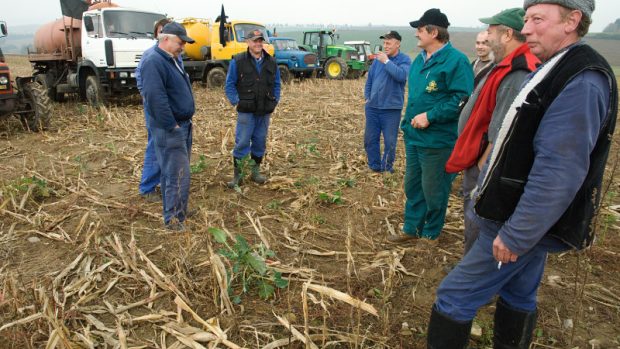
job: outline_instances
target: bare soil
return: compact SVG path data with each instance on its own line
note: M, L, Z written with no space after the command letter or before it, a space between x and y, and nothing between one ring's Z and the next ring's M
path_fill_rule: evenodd
M394 174L378 175L367 170L363 145L364 112L363 89L365 79L338 81L314 80L297 81L284 87L282 100L272 118L264 169L270 178L266 185L244 184L241 194L224 186L232 174L231 150L234 144L235 113L222 92L193 85L197 104L194 127L190 205L200 213L188 221L189 232L172 234L163 229L160 203L148 203L137 194L147 133L139 98L120 99L97 111L74 99L55 105L51 129L37 134L23 129L17 118L0 119L0 328L0 348L85 347L183 348L200 343L205 347L306 348L297 338L307 335L309 347L358 348L424 348L426 327L437 285L462 254L462 212L458 178L455 182L445 228L436 247L417 245L397 247L385 244L386 235L397 232L402 222L404 155L400 141ZM539 293L539 319L533 348L620 348L619 218L618 180L606 181L605 204L599 217L598 236L593 247L584 252L550 255ZM282 271L290 284L265 301L253 287L228 309L218 281L218 260L226 267L231 261L216 254L221 247L208 232L207 228L223 228L232 235L241 234L254 246L263 243L275 252L268 265ZM472 348L491 347L493 304L481 309L475 322L483 334L472 338ZM310 285L323 285L355 298L348 303L312 289ZM28 74L29 65L23 57L7 56L11 67ZM609 179L618 159L617 141L609 162ZM376 316L358 306L360 300L377 310Z

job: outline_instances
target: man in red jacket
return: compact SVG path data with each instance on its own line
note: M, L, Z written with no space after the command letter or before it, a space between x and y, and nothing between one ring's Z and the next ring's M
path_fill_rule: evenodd
M487 41L493 52L494 59L497 64L487 77L478 85L460 114L459 125L459 137L449 160L446 165L446 172L453 173L463 171L462 187L464 198L465 225L464 234L464 255L468 252L479 233L479 228L467 213L472 204L471 193L475 186L481 169L486 159L507 111L514 99L527 75L534 70L540 62L530 51L525 41L525 36L519 32L524 25L523 20L525 12L522 8L512 8L503 11L490 18L483 18L479 21L489 25Z

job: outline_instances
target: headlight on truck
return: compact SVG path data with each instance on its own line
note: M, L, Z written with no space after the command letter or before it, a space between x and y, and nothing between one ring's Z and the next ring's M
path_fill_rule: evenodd
M7 77L7 76L2 75L4 76L0 76L0 85L7 85L9 82L8 78Z
M119 75L120 78L128 78L129 76L128 72L120 72Z

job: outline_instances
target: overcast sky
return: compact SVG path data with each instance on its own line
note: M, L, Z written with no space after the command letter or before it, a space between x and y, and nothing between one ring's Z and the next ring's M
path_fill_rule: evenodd
M492 15L506 8L522 6L523 0L473 0L469 1L451 0L435 0L426 2L410 0L375 0L371 1L361 0L313 0L305 1L283 0L267 0L259 1L237 0L212 1L196 0L117 0L113 2L123 6L165 13L175 18L193 17L213 19L220 13L220 5L224 4L227 16L233 19L255 20L264 23L315 24L383 25L406 26L408 22L419 18L427 8L436 7L446 13L452 26L467 27L477 27L482 25L478 18ZM2 0L4 4L0 20L6 20L10 26L45 23L61 16L59 0ZM597 0L591 32L600 32L608 24L620 17L620 0Z

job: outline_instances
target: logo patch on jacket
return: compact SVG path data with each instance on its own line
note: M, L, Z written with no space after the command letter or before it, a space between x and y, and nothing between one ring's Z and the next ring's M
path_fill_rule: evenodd
M433 81L430 81L426 88L426 91L429 93L431 93L438 90L437 84L436 81L432 80Z

